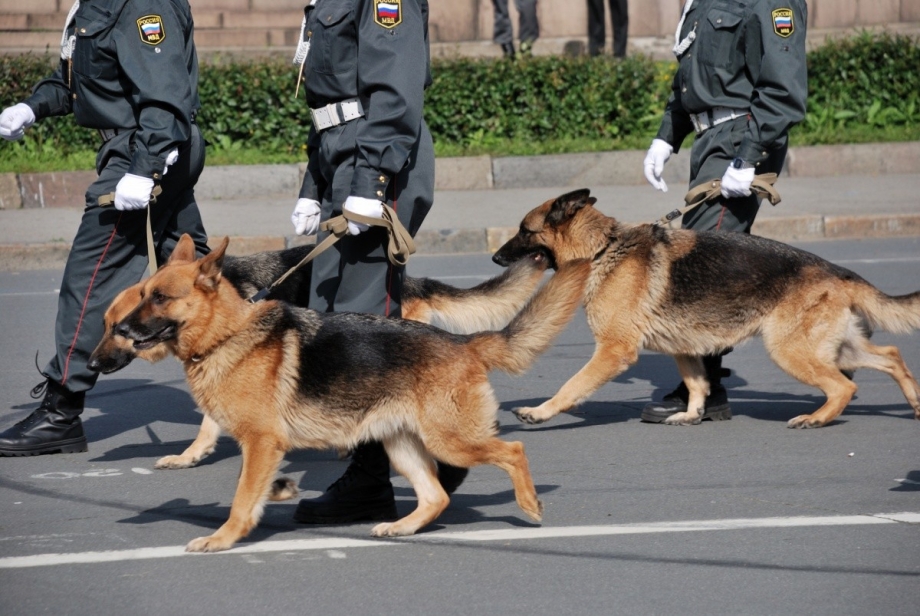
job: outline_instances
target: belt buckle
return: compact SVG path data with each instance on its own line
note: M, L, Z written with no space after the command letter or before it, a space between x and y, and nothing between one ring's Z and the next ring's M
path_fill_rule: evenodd
M701 133L709 127L704 127L700 119L701 114L690 114L690 117L697 135Z
M311 109L314 124L320 131L333 126L328 107L322 107L318 109Z

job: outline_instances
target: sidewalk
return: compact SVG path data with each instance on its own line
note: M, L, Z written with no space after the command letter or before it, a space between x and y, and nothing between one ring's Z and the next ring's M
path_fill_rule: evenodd
M590 188L602 212L627 222L649 222L682 205L690 166L686 149L667 163L665 177L671 191L662 194L647 185L642 174L643 151L614 152L527 157L438 159L435 203L416 239L419 254L492 252L514 233L524 214L544 201L576 188ZM790 151L785 172L776 185L783 199L778 206L763 205L753 232L782 241L866 237L920 236L920 142L796 148ZM299 188L303 165L208 167L196 190L206 228L212 238L231 235L230 252L237 254L280 249L310 240L294 236L289 217ZM81 216L82 192L95 175L90 172L15 175L19 195L11 193L9 175L0 178L0 203L9 204L18 198L24 207L0 210L0 270L9 271L62 267Z

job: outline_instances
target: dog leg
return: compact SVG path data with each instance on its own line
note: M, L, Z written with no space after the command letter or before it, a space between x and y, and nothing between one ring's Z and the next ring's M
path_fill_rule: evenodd
M545 422L560 413L571 409L584 401L603 385L624 371L638 359L638 348L633 345L620 345L616 346L598 345L590 361L561 387L554 397L535 408L527 407L515 408L514 413L519 420L525 423L534 424Z
M284 454L284 450L277 441L271 438L251 437L240 441L242 457L242 469L228 519L213 535L192 540L186 547L187 552L214 552L229 549L241 538L247 535L257 524L263 512L263 507L272 487L272 476L276 473Z
M825 426L839 416L850 401L858 388L855 383L846 378L834 360L820 356L821 351L815 350L813 340L789 336L781 346L777 347L767 344L766 349L779 367L798 380L821 390L827 397L825 404L812 414L806 414L795 417L787 422L788 428L815 428ZM827 354L826 347L823 353Z
M406 478L411 484L416 493L418 500L417 508L410 514L394 522L386 522L376 525L372 530L373 535L379 537L411 535L437 518L449 504L449 497L438 482L436 463L417 436L408 434L402 434L383 442L393 468Z
M889 375L896 381L907 401L915 411L915 418L920 419L920 386L904 362L899 350L894 346L874 346L865 339L856 344L852 344L846 358L846 363L839 366L845 370L854 370L858 368L872 368L883 372Z
M220 433L220 428L215 421L205 414L197 436L191 445L181 455L171 455L160 458L153 467L157 469L180 469L194 467L203 459L214 452L216 443Z
M529 463L524 450L524 444L518 441L505 442L497 438L491 438L482 445L485 456L484 461L505 470L510 476L514 489L516 501L521 510L536 522L541 522L543 514L543 504L538 498L529 467Z
M701 423L704 410L705 399L709 392L710 387L701 358L697 356L678 355L674 357L680 374L689 391L688 408L686 412L674 413L663 422L670 425L697 425Z

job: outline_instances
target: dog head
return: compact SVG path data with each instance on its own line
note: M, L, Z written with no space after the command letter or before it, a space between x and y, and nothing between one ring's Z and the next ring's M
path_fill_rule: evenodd
M547 201L527 214L521 222L518 233L501 247L493 256L493 261L499 265L506 266L534 253L542 253L547 259L551 268L556 269L559 257L567 253L566 240L570 226L578 214L587 206L592 206L596 201L588 189L580 189Z
M140 301L134 308L114 329L117 334L134 341L134 347L139 351L152 349L166 342L176 340L189 321L197 321L208 318L207 309L221 282L221 266L230 238L224 238L219 247L206 256L196 260L195 247L191 238L186 234L181 237L169 259L155 274L141 283L139 291Z
M135 348L134 341L116 332L116 328L120 323L141 301L140 289L143 283L138 283L122 291L113 301L106 311L104 317L105 327L103 337L91 355L88 364L88 368L93 371L108 374L124 368L137 357L144 359L152 363L156 362L167 356L170 350L167 344L160 344L141 350Z

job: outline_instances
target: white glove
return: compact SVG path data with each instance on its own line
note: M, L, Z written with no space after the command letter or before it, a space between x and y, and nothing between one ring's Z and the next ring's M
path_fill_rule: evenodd
M19 103L5 109L0 116L0 137L10 141L17 140L22 138L26 129L32 125L36 119L32 109L27 105L23 103Z
M116 186L114 205L116 209L121 211L138 210L146 208L151 198L151 194L154 186L154 181L150 178L148 178L126 173Z
M383 203L378 200L353 196L349 196L343 205L343 210L368 217L379 218L383 218ZM369 229L369 225L361 223L348 221L348 235L357 235Z
M173 148L168 154L165 160L165 163L163 173L164 177L167 174L169 166L175 163L178 159L179 153L177 148Z
M723 197L730 198L744 197L751 195L751 186L755 176L755 170L753 167L749 168L736 169L730 163L721 181L721 193Z
M304 198L299 198L291 217L292 224L294 225L296 234L301 235L315 235L318 231L320 220L320 202L312 199Z
M648 151L644 161L644 173L647 180L654 188L663 192L667 192L668 188L662 177L663 168L673 152L672 146L662 139L655 138Z

